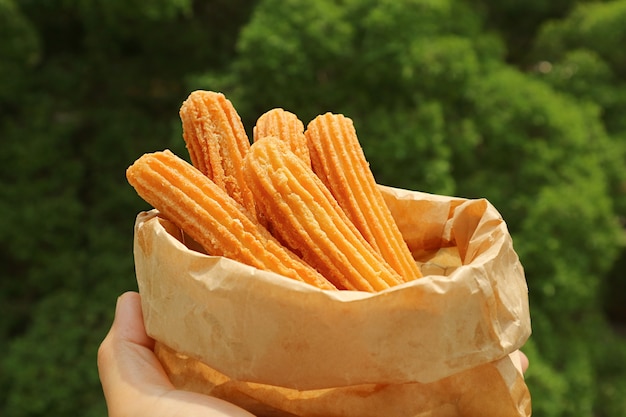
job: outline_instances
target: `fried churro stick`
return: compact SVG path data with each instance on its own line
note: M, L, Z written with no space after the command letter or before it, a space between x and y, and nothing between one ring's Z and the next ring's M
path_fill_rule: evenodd
M357 137L352 120L342 115L327 113L317 117L309 123L305 132L309 145L313 169L331 191L340 205L365 238L405 280L409 281L422 276L377 186Z
M296 115L281 108L275 108L265 113L258 119L253 131L253 139L255 142L264 137L269 136L273 136L285 141L289 144L290 149L308 165L311 164L307 140L304 134L304 125Z
M261 226L251 218L239 204L208 178L195 168L169 151L164 151L144 155L127 169L127 179L141 197L149 203L201 245L211 255L224 256L257 268L274 272L284 276L308 283L323 289L334 289L334 286L312 268L284 247Z
M283 141L274 137L266 137L254 143L244 161L244 176L258 203L258 208L270 222L273 231L279 239L340 289L360 290L373 292L385 289L402 282L402 279L364 239L339 206L323 183L305 163L291 151Z
M250 143L239 115L230 101L221 93L199 90L191 93L183 103L179 112L183 128L183 134L192 164L212 180L238 202L242 205L254 216L256 211L252 195L247 188L243 179L241 170L243 158L249 149Z

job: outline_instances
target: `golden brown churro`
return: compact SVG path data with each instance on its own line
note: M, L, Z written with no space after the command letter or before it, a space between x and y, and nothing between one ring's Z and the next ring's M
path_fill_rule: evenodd
M281 241L321 273L338 288L367 291L378 291L403 282L401 278L366 241L346 216L328 190L321 181L306 164L289 149L286 143L276 137L266 137L253 144L244 162L244 176L258 204L259 209L269 221L273 231Z
M288 143L291 150L306 163L311 164L307 140L304 134L304 125L296 115L281 108L275 108L265 113L258 119L253 131L253 139L255 142L264 137L269 136L274 136Z
M191 93L181 106L180 112L183 128L183 136L187 146L192 164L212 180L238 202L242 205L254 216L256 211L252 195L245 185L241 170L243 158L249 149L250 143L240 118L232 104L222 93L198 90Z
M210 255L224 256L257 268L274 272L284 276L308 283L323 289L336 288L312 268L284 247L261 226L249 217L242 207L223 190L198 170L169 151L164 151L144 155L127 169L127 179L140 196L200 244Z
M366 160L356 134L352 120L342 115L327 113L317 117L309 123L305 132L309 145L313 169L331 191L340 205L365 238L407 282L422 276L387 206Z

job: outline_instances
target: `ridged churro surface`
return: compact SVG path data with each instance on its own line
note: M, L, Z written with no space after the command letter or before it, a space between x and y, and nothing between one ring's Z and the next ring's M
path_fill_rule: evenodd
M307 140L304 134L304 124L296 115L281 108L275 108L265 113L258 119L253 131L253 140L257 141L262 138L268 136L274 136L288 143L290 149L308 165L311 164Z
M402 279L365 240L343 212L322 182L304 162L292 152L284 142L274 137L266 137L253 144L244 162L244 175L260 209L269 221L273 231L279 239L340 289L371 291L379 291L402 282Z
M248 151L250 143L240 118L232 103L221 93L199 90L191 93L181 106L180 113L183 129L183 137L190 155L191 163L211 179L221 188L253 214L255 213L255 206L252 195L245 185L241 170L243 158Z
M305 132L309 147L313 169L330 190L340 205L365 238L407 282L422 276L377 186L358 139L352 120L340 114L327 113L317 117L309 123Z
M211 255L224 256L257 268L274 272L284 276L305 282L323 289L334 289L335 287L316 271L284 247L261 226L233 199L222 189L190 164L168 151L163 151L144 155L127 169L127 179L141 197L194 239Z

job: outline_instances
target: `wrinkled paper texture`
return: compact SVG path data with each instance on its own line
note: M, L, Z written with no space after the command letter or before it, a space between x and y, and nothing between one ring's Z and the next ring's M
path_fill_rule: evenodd
M361 414L333 414L327 409L315 414L313 406L343 397L349 405L361 398L374 398L361 390L383 392L382 404L396 398L430 399L411 414L385 414L419 416L530 416L530 399L520 371L509 355L524 344L531 332L526 280L503 218L486 199L466 200L380 186L402 234L423 271L425 277L376 293L320 290L309 285L221 257L213 257L188 248L198 248L154 210L138 214L135 229L135 263L147 332L164 347L161 360L170 364L170 376L198 373L199 365L215 379L206 384L227 393L251 400L250 392L232 389L251 386L264 398L283 398L283 406L268 405L269 415L367 415ZM459 414L459 405L484 400L486 404L499 404L494 395L509 405L508 411L497 410L497 414ZM478 390L482 383L483 397L463 394ZM293 402L297 392L309 400ZM430 389L441 393L437 396L427 395Z
M198 361L180 354L159 343L155 351L174 385L182 389L214 396L236 404L257 416L266 417L478 417L530 417L531 404L530 396L522 375L519 355L514 353L497 360L428 384L417 383L393 384L367 384L344 387L302 391L267 385L233 380Z

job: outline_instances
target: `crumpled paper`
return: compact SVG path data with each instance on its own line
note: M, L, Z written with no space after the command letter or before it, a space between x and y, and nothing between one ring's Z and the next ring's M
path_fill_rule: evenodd
M225 398L261 416L436 416L530 416L530 397L514 352L524 344L531 332L526 280L506 225L497 210L485 199L468 200L380 186L385 199L403 235L422 270L425 277L377 293L320 290L309 285L221 257L207 256L176 227L153 211L138 214L135 229L135 262L147 333L158 341L157 353L176 386Z

